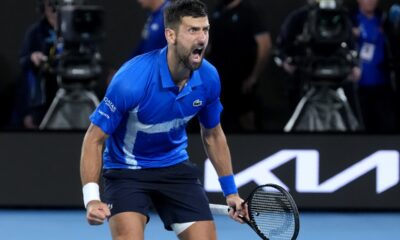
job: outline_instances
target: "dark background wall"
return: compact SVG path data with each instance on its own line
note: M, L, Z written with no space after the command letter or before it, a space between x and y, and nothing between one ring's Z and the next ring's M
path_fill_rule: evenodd
M40 16L35 9L36 1L32 0L3 0L0 4L0 29L1 33L0 44L0 127L4 126L9 119L12 106L14 93L19 74L18 55L24 34L25 30ZM138 42L141 30L146 18L146 14L139 6L136 0L118 0L114 1L98 0L93 0L104 7L105 11L105 21L106 39L101 45L101 49L106 65L106 73L111 69L118 68L127 58ZM270 114L269 118L270 122L267 128L279 128L280 120L286 117L284 113L280 113L281 109L285 108L286 101L283 93L285 86L281 75L270 65L265 67L267 71L262 78L259 92L262 94L265 107ZM283 20L289 12L306 2L307 1L283 0L247 0L252 2L257 8L262 19L270 28L274 40L277 32ZM211 11L217 2L217 0L205 0ZM395 0L386 0L381 2L385 9ZM347 2L354 5L355 0L348 0Z

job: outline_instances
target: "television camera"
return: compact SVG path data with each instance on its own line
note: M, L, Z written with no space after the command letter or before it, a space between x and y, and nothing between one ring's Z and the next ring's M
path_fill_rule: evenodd
M304 26L302 34L299 35L294 43L298 53L293 56L293 62L301 73L313 83L322 83L334 85L339 84L349 76L357 61L357 52L353 49L354 45L352 32L351 21L348 16L346 10L333 0L320 0L318 5L311 8L308 13L307 20Z
M56 74L59 87L57 94L41 123L39 129L81 129L85 128L89 125L89 121L88 117L98 104L99 102L93 91L93 88L102 73L102 62L101 55L98 49L98 45L104 37L103 24L103 10L101 6L95 5L88 5L84 1L64 0L50 0L50 4L57 13L58 18L57 31L58 40L55 47L56 51L55 57L50 64L52 71Z
M359 129L359 124L348 102L344 91L342 87L343 83L351 74L357 63L357 53L354 49L351 21L345 10L340 4L333 0L321 0L317 3L315 3L308 8L307 15L302 31L296 38L295 42L293 43L295 52L294 56L279 56L274 60L277 64L282 66L284 61L296 67L299 77L304 84L305 93L296 108L290 119L283 130L287 132L296 131L355 131Z

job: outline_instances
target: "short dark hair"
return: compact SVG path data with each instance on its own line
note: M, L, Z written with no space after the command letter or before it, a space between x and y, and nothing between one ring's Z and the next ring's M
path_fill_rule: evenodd
M202 17L206 17L208 14L206 5L202 1L198 0L172 0L169 5L164 11L164 21L165 27L172 28L176 27L180 23L182 18L187 16L195 18Z

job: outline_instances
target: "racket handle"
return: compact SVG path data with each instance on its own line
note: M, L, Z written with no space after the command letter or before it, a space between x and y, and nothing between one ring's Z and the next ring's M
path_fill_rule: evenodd
M215 204L209 204L210 209L212 214L219 215L229 215L229 206L225 205Z

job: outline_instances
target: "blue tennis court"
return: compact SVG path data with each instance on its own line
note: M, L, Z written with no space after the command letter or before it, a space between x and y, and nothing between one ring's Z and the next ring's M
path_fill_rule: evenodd
M101 240L111 239L107 225L99 226L90 226L86 223L85 216L85 212L81 210L0 210L0 228L1 232L0 239L15 240L69 240L92 239ZM301 228L298 240L335 240L339 239L344 240L353 240L357 239L370 240L383 239L388 240L395 239L399 239L400 233L399 222L400 224L400 213L307 213L301 213ZM247 225L240 225L223 216L216 216L216 221L219 239L245 239L249 240L258 238ZM160 220L157 215L152 214L150 222L146 229L146 240L172 240L177 239L173 233L165 231Z

